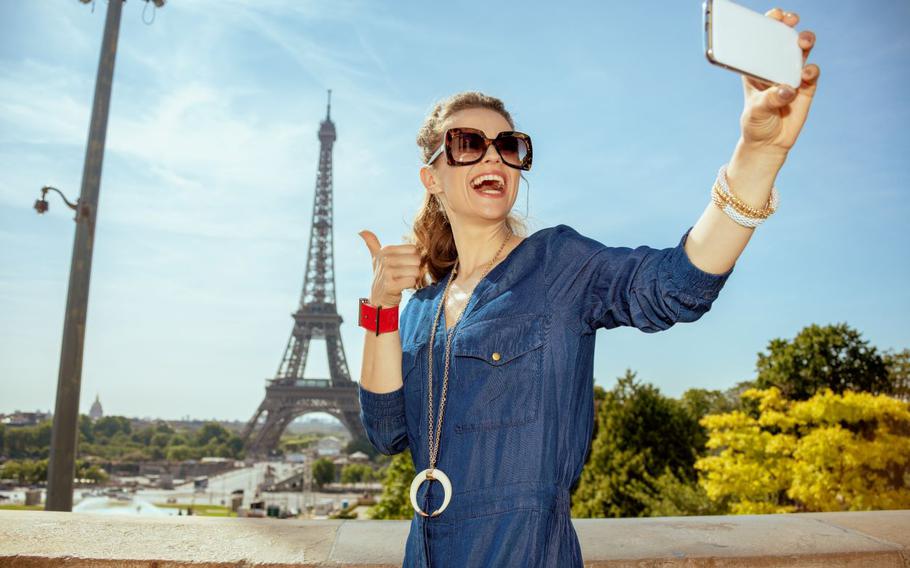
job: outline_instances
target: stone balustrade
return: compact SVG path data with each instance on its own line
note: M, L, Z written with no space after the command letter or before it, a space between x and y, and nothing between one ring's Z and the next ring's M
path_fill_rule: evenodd
M114 568L238 567L266 566L270 568L343 566L400 567L410 521L348 520L285 520L269 518L163 517L108 516L84 513L0 510L0 567L34 568L57 567ZM572 519L581 543L585 565L592 567L826 567L910 568L910 510L860 512L606 519Z

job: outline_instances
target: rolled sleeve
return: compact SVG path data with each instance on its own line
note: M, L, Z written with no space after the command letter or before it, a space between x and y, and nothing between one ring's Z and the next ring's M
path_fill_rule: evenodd
M406 422L404 389L403 385L396 390L386 393L377 393L366 389L358 383L358 392L360 407L360 418L368 438L372 445L381 453L387 455L392 455L402 452L408 445Z
M720 291L735 268L735 264L725 272L717 274L707 272L694 265L683 247L693 227L689 227L682 236L677 246L673 248L662 268L662 276L668 283L667 290L677 290L682 296L691 296L710 303L718 297Z

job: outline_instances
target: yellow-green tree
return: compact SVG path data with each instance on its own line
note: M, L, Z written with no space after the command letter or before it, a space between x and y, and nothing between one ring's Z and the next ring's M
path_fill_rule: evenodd
M889 396L849 391L837 394L827 387L803 402L785 399L775 386L765 390L749 389L741 397L758 402L757 416L740 411L706 416L700 421L709 431L708 447L713 453L696 461L695 468L701 472L699 481L712 499L729 499L732 513L778 513L798 511L832 511L910 508L910 404Z
M411 505L409 495L411 482L416 474L415 468L410 451L404 451L392 456L384 471L383 492L378 503L370 509L369 514L372 519L393 519L406 520L412 518L414 511Z

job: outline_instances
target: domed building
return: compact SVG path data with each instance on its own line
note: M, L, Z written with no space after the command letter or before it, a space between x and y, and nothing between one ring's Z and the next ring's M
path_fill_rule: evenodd
M89 411L89 416L92 420L96 420L103 417L103 412L101 404L98 396L96 393L96 398Z

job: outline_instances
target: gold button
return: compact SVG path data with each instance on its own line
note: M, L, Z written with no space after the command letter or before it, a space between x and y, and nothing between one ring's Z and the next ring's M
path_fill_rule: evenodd
M492 355L492 359L495 361L499 361L501 357L500 353L498 352L493 352Z

